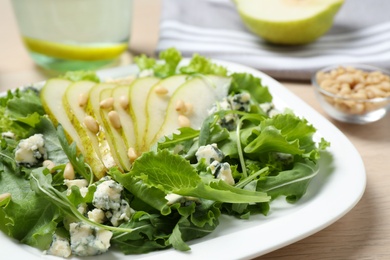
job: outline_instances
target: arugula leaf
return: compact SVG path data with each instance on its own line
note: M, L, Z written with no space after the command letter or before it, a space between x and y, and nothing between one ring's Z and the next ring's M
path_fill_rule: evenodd
M64 164L69 161L67 156L64 152L64 150L60 142L59 135L57 135L57 130L50 119L45 116L41 116L39 123L35 127L35 131L42 134L45 142L45 147L47 154L47 158L57 164Z
M69 145L66 136L65 132L62 126L58 124L57 130L58 138L62 148L64 152L67 156L70 162L74 168L76 172L92 183L93 178L93 174L91 170L87 171L87 165L84 161L84 158L82 154L78 155L77 154L77 150L76 143L73 142L71 145Z
M305 158L302 162L296 162L291 170L282 171L278 175L274 176L269 176L265 179L258 181L258 190L262 190L268 194L274 199L279 196L286 196L286 200L291 203L293 203L300 199L306 192L308 186L310 182L317 174L319 169L317 164Z

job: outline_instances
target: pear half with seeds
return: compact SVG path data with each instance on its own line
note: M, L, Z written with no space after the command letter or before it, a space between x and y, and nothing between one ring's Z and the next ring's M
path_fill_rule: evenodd
M312 42L321 36L329 30L333 24L334 17L337 13L345 0L235 0L237 9L244 23L249 30L270 42L278 44L291 45L304 44Z

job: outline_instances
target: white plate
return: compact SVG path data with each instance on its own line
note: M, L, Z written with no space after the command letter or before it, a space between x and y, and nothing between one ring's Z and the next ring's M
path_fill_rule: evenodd
M268 216L254 215L248 220L241 220L226 216L221 217L220 224L213 233L201 239L190 241L191 252L180 252L172 249L140 255L124 255L119 252L110 252L94 258L99 260L114 259L120 260L149 259L250 259L270 252L295 242L311 235L330 225L343 216L357 204L364 192L366 183L365 169L361 158L357 151L351 143L335 126L272 78L254 69L232 63L216 61L218 63L227 67L229 71L250 73L262 79L262 83L267 86L274 97L274 101L277 107L282 108L287 107L292 108L297 115L304 117L317 128L318 132L315 137L318 141L322 137L331 142L331 146L326 153L322 153L320 164L320 172L312 181L305 196L296 204L290 205L279 199L271 204L271 210ZM56 257L44 255L37 250L13 241L0 232L0 250L2 259L59 259ZM136 67L132 65L99 72L99 76L104 79L108 77L115 78L135 73Z

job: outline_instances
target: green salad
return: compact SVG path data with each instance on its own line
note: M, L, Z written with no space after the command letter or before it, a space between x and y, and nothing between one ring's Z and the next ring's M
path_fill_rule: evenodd
M181 251L191 250L186 242L209 235L219 225L219 218L223 213L245 220L256 214L267 215L275 198L284 197L288 203L294 203L304 195L309 184L318 171L320 152L330 145L323 139L316 143L313 138L316 130L306 119L295 116L292 110L280 111L274 107L268 87L263 85L261 79L246 73L234 73L204 57L196 54L183 65L181 53L172 48L164 51L157 60L142 55L134 58L140 73L119 79L101 80L92 72L70 72L60 77L49 79L41 86L30 86L10 91L0 98L0 229L7 235L48 254L64 257L98 255L114 249L130 255L171 248Z

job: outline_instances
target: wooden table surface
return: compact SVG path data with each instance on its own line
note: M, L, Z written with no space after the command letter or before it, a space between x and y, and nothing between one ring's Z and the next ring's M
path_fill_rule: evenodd
M367 177L367 185L365 193L359 203L348 213L335 223L313 235L300 241L255 259L381 259L390 259L390 142L390 113L384 118L377 122L366 125L355 125L338 122L328 119L333 123L347 136L360 153L365 165ZM20 86L32 82L44 80L51 76L41 69L34 65L23 46L18 31L16 22L11 7L10 0L1 0L0 8L0 91ZM151 54L158 38L158 15L151 16L151 12L158 14L161 6L158 0L136 0L136 11L134 15L134 23L133 36L130 42L133 51ZM326 117L316 99L309 83L281 82L284 86ZM132 62L132 56L127 52L122 58L118 66L126 65Z

